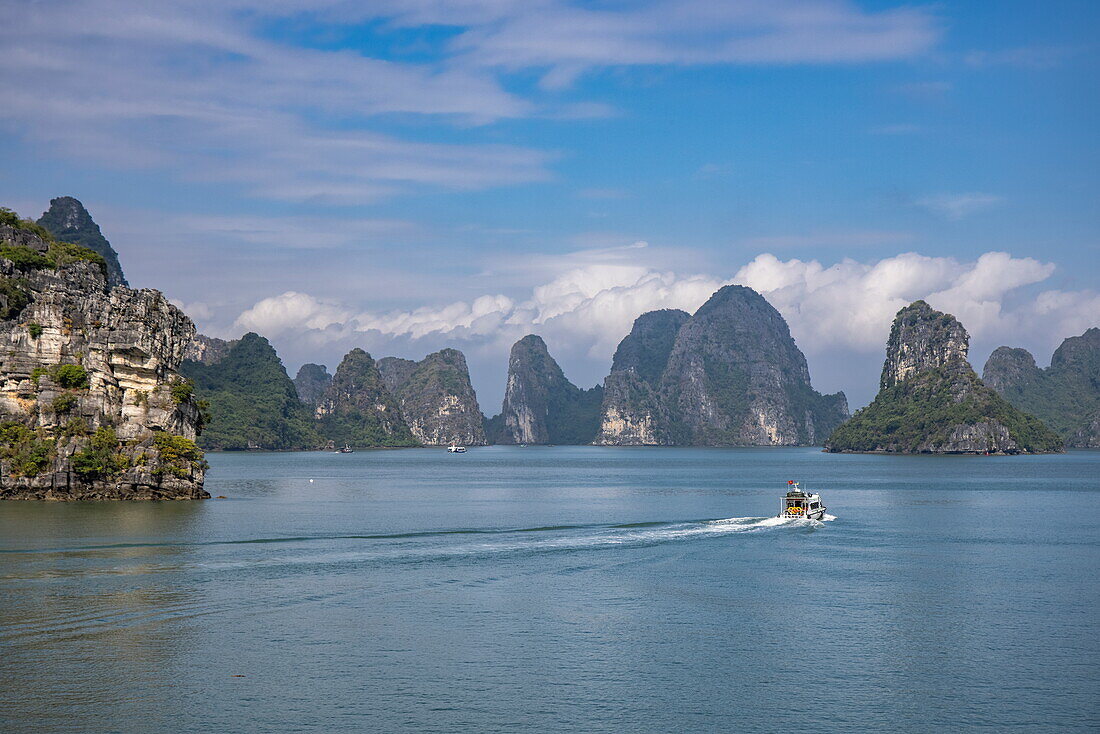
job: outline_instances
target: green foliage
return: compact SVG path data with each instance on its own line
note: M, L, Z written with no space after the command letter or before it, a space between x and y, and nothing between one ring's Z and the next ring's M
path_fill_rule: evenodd
M826 443L832 451L872 451L915 452L945 446L953 428L960 425L994 422L1004 425L1023 450L1034 452L1061 450L1062 440L1035 417L1019 411L991 389L985 387L971 370L961 371L938 367L880 392L876 399L835 430Z
M87 435L89 428L86 420L80 416L69 420L61 430L62 437L71 437Z
M153 435L153 445L158 451L160 462L159 467L153 472L157 474L168 473L181 477L189 476L192 472L199 468L207 468L202 450L192 441L184 437L168 433L164 431L155 431Z
M97 264L106 277L107 264L102 256L94 250L83 245L57 241L47 228L28 219L22 219L12 210L0 206L0 223L35 234L47 244L47 252L44 254L30 247L10 244L0 245L0 257L12 261L19 270L55 269L75 262L86 261Z
M19 278L0 277L0 320L8 320L19 314L31 302L31 297L29 285L25 279Z
M589 444L594 440L600 424L603 389L600 385L586 390L575 387L570 383L566 388L547 395L547 430L550 444L577 445Z
M0 458L8 463L10 473L14 476L34 477L48 469L56 456L56 445L54 441L43 436L40 431L35 431L19 423L7 422L0 425Z
M0 225L6 225L35 234L47 242L51 242L54 238L46 228L29 219L21 218L17 213L10 209L5 207L0 207Z
M333 378L332 389L338 393L348 397L338 402L332 411L325 414L319 422L321 436L338 444L347 443L354 447L392 447L420 445L402 418L398 402L385 388L378 367L370 355L360 349L354 349L344 357ZM384 411L376 406L384 406Z
M210 450L242 450L254 446L272 450L314 448L322 443L316 431L308 408L299 401L295 389L275 351L265 338L248 333L231 348L223 359L211 365L188 361L181 366L180 372L192 381L200 414L208 419L199 443L202 448Z
M45 255L29 247L18 245L2 244L0 248L0 258L12 261L16 268L22 270L35 270L46 269L54 267L53 261Z
M101 427L94 432L85 447L71 456L70 464L73 472L83 479L88 480L114 476L126 470L130 466L127 457L120 452L120 447L116 432L111 427Z
M49 368L43 367L34 367L30 373L30 377L33 382L37 386L41 377L51 374Z
M73 364L62 364L56 366L50 370L50 374L53 380L62 387L68 389L87 389L89 386L89 380L87 372L82 366Z
M32 339L36 339L40 337L43 333L43 328L39 323L32 322L27 325L27 329L29 334Z
M64 242L55 242L50 244L48 252L48 258L51 263L50 267L56 268L77 262L86 261L96 264L106 277L107 267L105 259L99 254L93 250L83 246Z
M171 399L176 406L186 402L192 397L195 387L194 381L189 379L176 379L171 383L170 390Z
M52 411L56 414L62 414L67 413L76 405L77 401L76 396L70 393L64 393L55 397L51 404Z

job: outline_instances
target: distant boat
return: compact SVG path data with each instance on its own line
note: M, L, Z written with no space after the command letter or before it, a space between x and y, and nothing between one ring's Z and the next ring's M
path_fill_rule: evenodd
M787 519L802 519L823 520L827 508L822 504L820 494L810 494L800 489L798 482L788 481L788 491L782 499L781 513L776 517Z
M465 446L455 445L457 444L453 444L448 447L448 452L453 453L465 453L467 450Z
M347 444L342 448L333 453L342 454L347 454L354 453L353 449Z

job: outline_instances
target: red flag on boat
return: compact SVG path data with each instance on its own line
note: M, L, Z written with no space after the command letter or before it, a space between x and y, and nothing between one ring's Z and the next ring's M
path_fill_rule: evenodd
M793 485L794 484L793 480L789 480L788 483L789 485Z

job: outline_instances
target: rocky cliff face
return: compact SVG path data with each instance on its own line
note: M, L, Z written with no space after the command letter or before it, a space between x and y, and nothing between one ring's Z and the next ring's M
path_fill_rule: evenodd
M528 335L514 344L510 352L508 378L501 415L493 421L498 431L494 441L504 444L586 444L592 442L598 430L602 388L580 389L566 379L560 367L550 355L542 338L536 335Z
M332 376L328 372L326 366L312 363L308 363L301 366L294 380L294 384L300 401L310 408L311 412L315 412L332 380Z
M354 447L413 446L419 444L404 420L398 401L386 388L376 363L370 355L361 349L354 349L344 357L317 409L322 436L338 445L348 444Z
M37 223L47 229L56 240L84 246L98 253L105 260L107 281L109 288L119 285L128 286L116 252L80 201L72 197L65 196L51 200L49 210L44 213Z
M721 288L691 318L682 312L657 312L640 316L631 335L622 342L606 386L599 443L620 445L647 444L724 446L733 445L813 445L848 416L844 394L824 396L812 390L806 360L794 342L781 315L757 292L739 285Z
M1062 440L1039 420L1018 410L980 381L967 361L968 333L954 317L935 310L921 300L899 311L891 329L878 395L873 402L837 429L826 442L827 451L922 453L1035 453L1061 450ZM1026 364L1015 357L1016 366L1026 369Z
M197 333L185 352L184 359L188 361L198 362L207 365L215 364L225 357L237 341L227 341L219 338L209 337Z
M274 348L265 338L251 332L233 342L223 357L209 364L187 360L180 367L181 373L194 381L197 395L209 404L210 420L199 443L203 448L220 450L243 450L248 449L287 450L316 448L322 443L312 421L312 411L299 400L296 390Z
M419 362L395 358L383 358L378 364L383 382L397 399L406 422L416 439L425 445L440 446L455 443L466 445L485 445L484 418L480 410L464 356L459 350L445 349L429 355Z
M604 393L599 430L594 443L602 445L658 445L669 442L668 428L670 422L661 391L662 379L679 330L691 317L682 310L660 310L644 314L636 319L630 333L619 345L614 356L611 372L604 382Z
M175 371L195 333L193 323L157 291L108 287L103 260L89 250L53 243L37 235L31 223L1 211L5 223L0 225L0 342L4 343L0 375L0 499L196 499L210 496L202 489L205 465L201 451L192 443L203 420L188 385Z
M983 370L983 380L1016 407L1036 415L1062 436L1070 447L1100 448L1100 335L1100 328L1091 328L1078 337L1067 338L1053 355L1050 367L1043 369L1037 368L1034 357L1026 350L1000 347L988 359Z

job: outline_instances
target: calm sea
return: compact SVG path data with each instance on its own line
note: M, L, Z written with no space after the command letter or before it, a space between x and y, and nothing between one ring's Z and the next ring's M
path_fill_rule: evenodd
M441 450L212 455L207 488L224 499L190 503L0 503L0 730L16 732L388 732L392 731L751 732L1086 732L1100 725L1100 451L1020 458L836 456L811 449L656 449L492 447L452 456ZM822 523L772 521L788 478L820 490L834 520Z

